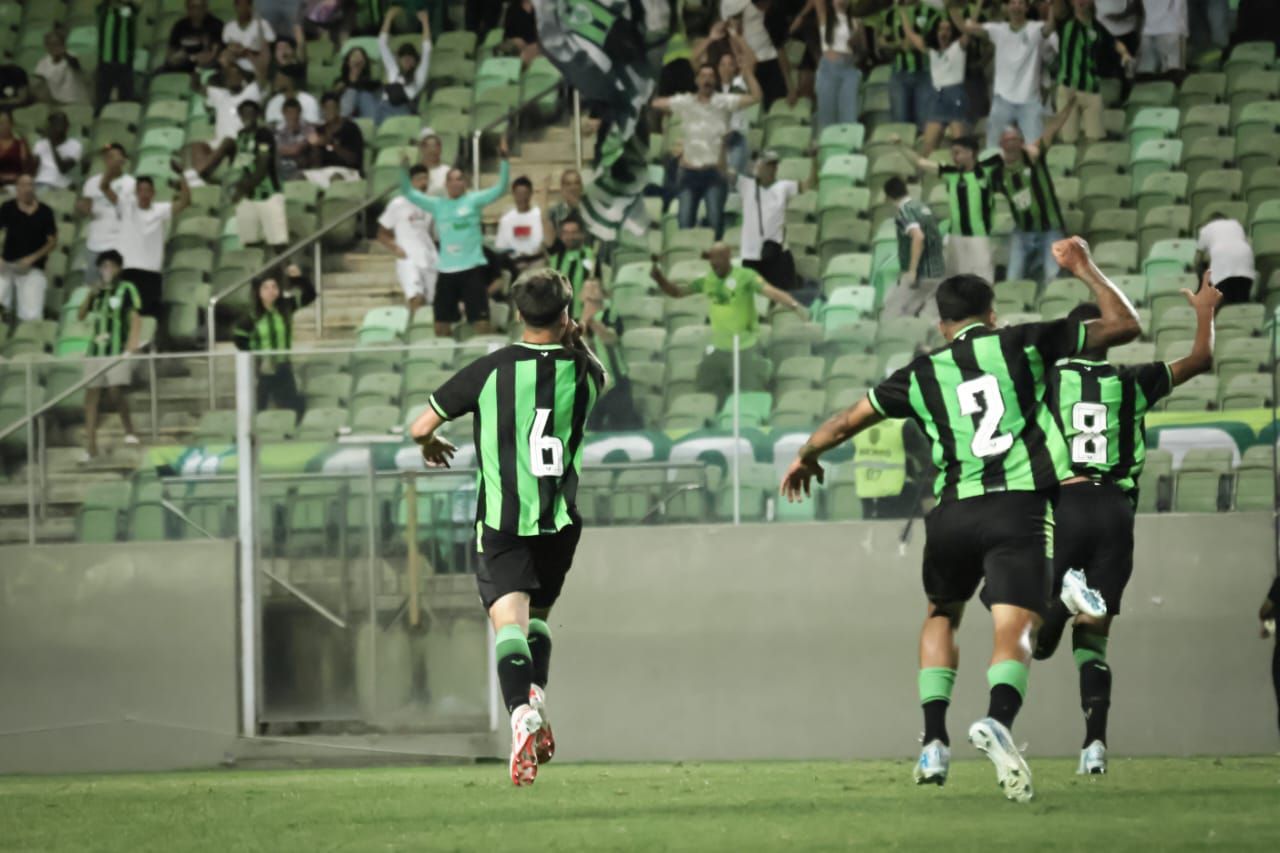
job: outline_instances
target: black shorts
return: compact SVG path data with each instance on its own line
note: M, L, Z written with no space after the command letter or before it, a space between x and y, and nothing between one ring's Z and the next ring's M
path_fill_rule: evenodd
M1062 486L1056 510L1056 538L1054 558L1054 597L1058 594L1063 576L1072 568L1084 571L1089 586L1098 591L1106 602L1109 616L1119 613L1122 596L1133 570L1135 508L1132 500L1123 490L1111 483L1089 482Z
M462 320L459 304L464 306L467 320L472 323L489 320L488 282L486 278L487 267L483 266L457 272L439 272L433 304L433 316L437 322L456 323Z
M522 537L483 527L480 539L481 550L477 581L481 599L487 611L500 597L513 592L527 592L533 608L548 608L557 600L572 564L581 533L581 523L575 522L554 534Z
M141 314L148 316L159 318L162 304L163 277L161 273L137 269L125 269L120 276L134 285L138 292L141 303Z
M925 519L926 537L923 566L923 585L929 601L937 605L969 601L984 579L983 603L1011 605L1043 614L1047 607L1052 580L1053 548L1053 495L1040 492L1005 492L938 504Z

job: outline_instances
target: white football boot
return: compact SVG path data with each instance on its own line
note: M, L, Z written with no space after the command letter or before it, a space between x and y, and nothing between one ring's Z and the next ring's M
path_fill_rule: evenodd
M950 751L949 746L943 744L941 740L935 739L926 744L922 748L919 759L913 770L914 779L917 785L932 784L942 787L945 783L949 772Z
M1086 747L1081 752L1079 765L1077 771L1077 775L1105 775L1107 770L1106 746L1099 740L1094 740Z
M545 691L537 685L531 685L529 697L529 704L539 715L541 719L541 726L535 738L535 748L538 764L545 764L553 758L555 751L555 740L546 710Z
M970 743L986 754L996 768L998 784L1008 799L1023 803L1031 801L1033 797L1032 779L1029 768L1012 739L1011 733L1003 724L989 717L976 722L970 727L968 735Z
M526 704L517 708L511 715L512 744L509 768L511 780L515 786L532 785L536 778L538 761L535 746L535 739L542 726L541 716L530 705Z
M1085 575L1080 569L1071 569L1065 575L1062 582L1061 601L1072 614L1082 614L1095 618L1104 618L1107 613L1107 605L1100 593L1088 586Z

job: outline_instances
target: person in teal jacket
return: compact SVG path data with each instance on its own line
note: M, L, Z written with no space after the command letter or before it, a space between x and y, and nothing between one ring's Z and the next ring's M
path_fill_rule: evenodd
M429 196L413 188L407 171L402 177L401 192L409 201L432 215L439 238L438 278L433 304L435 333L437 337L451 337L454 324L462 320L461 304L477 335L490 333L488 287L483 246L482 215L484 207L496 201L507 192L509 169L505 140L499 149L502 159L497 183L488 189L466 192L466 175L459 167L451 169L446 178L446 197Z

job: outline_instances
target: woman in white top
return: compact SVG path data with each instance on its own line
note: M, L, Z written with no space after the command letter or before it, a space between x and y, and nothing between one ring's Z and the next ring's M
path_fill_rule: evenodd
M417 112L417 100L426 85L432 44L428 13L420 10L417 15L422 27L421 55L411 44L403 44L393 56L390 46L390 33L393 22L402 10L402 6L390 6L387 11L379 35L378 43L384 67L384 84L382 98L376 121L379 125L389 116L413 114Z
M926 157L937 148L945 127L953 140L968 135L969 110L965 84L966 51L968 44L968 35L959 34L951 21L943 16L930 32L923 36L914 29L912 17L904 8L901 13L906 38L916 50L927 51L930 61L930 73L933 92L926 112L921 154Z
M816 77L817 113L816 129L819 134L828 125L856 123L859 115L859 93L862 75L860 67L868 51L867 29L861 20L853 16L849 0L809 0L792 26L793 31L797 29L804 18L811 12L816 14L822 51Z

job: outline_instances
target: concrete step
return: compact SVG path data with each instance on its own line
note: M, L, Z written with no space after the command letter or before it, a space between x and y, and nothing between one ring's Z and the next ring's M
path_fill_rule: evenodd
M38 544L46 544L56 542L68 542L73 540L75 535L75 515L49 517L37 523L36 540ZM0 519L0 544L25 544L28 540L28 522L25 517Z

